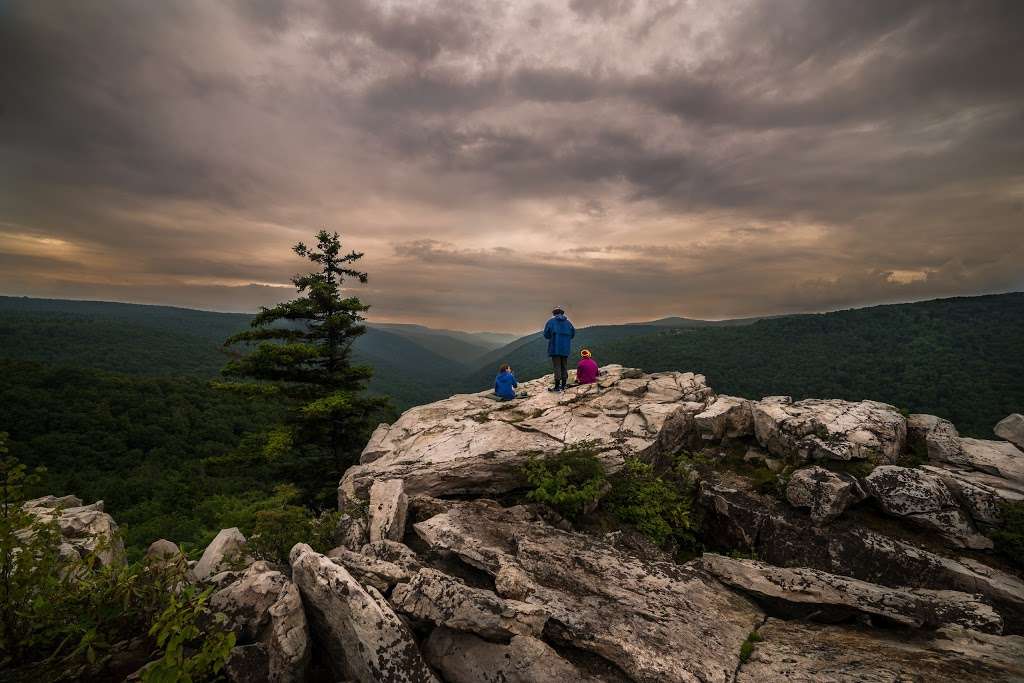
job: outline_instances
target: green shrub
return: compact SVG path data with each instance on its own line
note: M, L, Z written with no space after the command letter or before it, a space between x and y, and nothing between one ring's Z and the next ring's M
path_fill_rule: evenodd
M297 542L307 543L318 552L325 553L336 545L334 538L340 514L335 511L327 511L315 517L307 508L294 505L284 505L276 509L262 510L256 513L251 535L247 545L254 558L287 565L290 550Z
M681 482L667 481L655 474L652 466L637 459L627 459L624 468L611 479L611 490L603 502L603 507L620 522L631 525L660 545L664 545L673 538L685 546L691 546L696 542L693 534L694 526L691 518L692 486L685 481Z
M1024 502L1014 502L1002 504L1002 512L1003 522L999 529L993 532L991 536L995 544L995 549L1016 566L1024 568Z
M756 631L751 631L741 645L739 656L741 664L745 663L749 660L753 653L756 643L763 641L763 637Z
M528 500L549 505L565 517L574 520L579 520L586 509L596 503L607 489L607 482L603 467L597 457L594 444L590 442L581 442L552 457L531 457L524 467L525 476L532 489L527 495Z
M25 488L33 483L34 475L15 459L5 457L5 434L0 433L0 636L0 669L11 672L11 680L76 680L90 676L80 673L82 667L101 665L111 646L149 632L153 639L148 646L163 663L153 667L160 677L145 679L156 681L200 680L224 667L235 637L224 628L225 617L214 614L206 605L206 594L189 588L182 590L188 568L184 556L177 561L158 565L115 563L101 567L97 555L107 548L101 547L81 558L69 559L60 555L60 533L54 521L45 522L23 510Z

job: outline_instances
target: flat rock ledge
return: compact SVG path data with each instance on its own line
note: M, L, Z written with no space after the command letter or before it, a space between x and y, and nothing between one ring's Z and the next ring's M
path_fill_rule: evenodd
M521 467L530 457L553 455L578 442L593 442L607 471L617 471L626 457L639 454L653 445L667 417L682 405L690 405L696 413L715 397L702 374L672 372L650 374L610 364L595 384L574 386L562 393L547 392L547 377L521 384L529 397L506 402L495 401L488 392L460 395L405 411L393 425L382 425L374 432L357 465L347 470L339 487L339 503L343 509L347 499L367 500L373 482L401 478L406 494L448 495L461 494L490 495L511 491L524 483Z

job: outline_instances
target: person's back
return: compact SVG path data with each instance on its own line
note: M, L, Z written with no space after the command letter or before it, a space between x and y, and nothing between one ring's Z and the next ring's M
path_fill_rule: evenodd
M554 387L550 390L559 391L566 387L568 376L567 360L571 352L571 341L575 334L575 328L565 315L564 310L556 307L552 312L552 318L546 323L543 333L544 338L548 340L548 354L552 360L554 371Z
M578 364L576 380L578 384L590 384L596 382L599 372L599 366L593 359L590 351L586 349L580 352L582 357Z
M518 385L516 378L508 365L504 365L500 368L495 380L494 391L496 395L504 399L512 399L516 398L516 388Z

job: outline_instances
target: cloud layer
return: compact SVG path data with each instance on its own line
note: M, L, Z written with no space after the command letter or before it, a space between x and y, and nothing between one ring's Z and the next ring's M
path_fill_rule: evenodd
M370 283L358 289L376 318L474 329L531 330L559 303L581 324L681 315L722 318L1024 288L1024 7L1020 2L749 0L572 0L552 3L277 0L64 3L53 0L15 0L0 7L0 293L178 304L223 310L247 310L288 297L287 278L303 265L288 248L323 225L342 232L347 246L364 252Z

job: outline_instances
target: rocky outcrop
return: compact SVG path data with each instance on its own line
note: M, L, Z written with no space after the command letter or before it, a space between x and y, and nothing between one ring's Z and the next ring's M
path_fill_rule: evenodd
M714 395L701 374L672 372L647 375L610 364L596 384L575 386L562 393L547 392L547 377L522 384L529 397L507 402L496 402L485 392L457 396L408 410L392 425L378 427L361 458L361 464L347 470L339 488L340 503L355 498L366 500L374 480L402 479L407 495L496 494L512 490L524 484L522 465L531 457L553 455L580 441L593 442L607 471L619 470L625 457L641 453L654 443L667 417L683 403L695 403L698 413Z
M993 441L969 438L961 438L962 460L955 463L968 469L998 477L1006 483L1006 487L1024 493L1024 453L1011 443L1000 441Z
M992 549L992 541L978 532L968 515L962 511L953 495L940 477L920 469L887 465L875 468L864 480L865 489L875 498L886 513L900 517L909 522L938 532L951 542L961 547L977 549Z
M237 644L226 667L233 681L267 681L275 683L297 683L305 680L310 658L310 634L298 589L285 575L262 560L253 564L234 582L212 594L210 598L210 607L227 614L237 635Z
M908 435L908 445L914 452L935 462L957 462L962 452L959 435L955 427L951 422L933 415L921 414L913 414L907 417Z
M483 637L497 640L518 635L540 636L547 618L544 607L515 600L504 600L490 591L470 587L460 580L433 569L421 569L409 583L400 584L392 594L391 601L397 609L415 618L427 620L435 624L453 629L472 632Z
M814 466L796 471L789 480L786 490L786 498L792 506L810 508L811 519L818 524L826 523L839 516L852 504L862 500L865 496L856 479L849 475L834 473L821 467Z
M559 656L555 650L541 640L528 636L518 635L511 638L508 644L490 642L474 635L441 627L434 630L426 641L424 649L428 661L451 683L596 683L598 679L592 678L581 671L573 664Z
M961 683L983 683L1024 680L1024 638L990 635L953 627L931 634L887 633L879 630L854 627L840 627L770 619L758 631L760 638L749 660L737 672L736 683L763 683L769 681L786 681L792 683L848 682L871 683L890 683L896 681L957 681Z
M795 402L789 397L769 397L751 403L755 435L759 443L771 452L799 463L815 460L864 460L874 463L894 463L898 461L905 446L907 435L907 421L893 406L873 401L850 402L834 399L809 399Z
M491 502L477 501L458 505L451 510L414 526L416 532L431 548L447 551L492 575L512 571L517 579L495 584L516 586L517 599L543 606L550 616L545 632L549 638L598 655L637 681L730 681L738 663L739 648L749 631L764 617L753 603L727 590L692 567L665 562L645 562L584 535L556 530L526 507L503 508Z
M891 621L909 626L934 628L955 625L987 633L1002 633L1002 619L996 611L977 596L955 591L920 589L896 589L806 568L782 568L759 561L706 554L699 561L701 567L721 581L756 597L813 606L819 614L826 608L833 608L833 613L854 612L883 617Z
M1024 450L1024 416L1018 413L1014 413L1006 417L994 426L993 431L999 437L1014 444L1019 449Z
M423 660L413 635L394 612L382 595L372 587L365 588L343 567L301 543L291 550L290 557L293 579L299 588L315 633L326 648L336 675L340 677L351 677L362 683L389 681L396 683L436 683L437 679Z
M398 479L376 480L370 488L369 503L370 522L369 527L369 538L370 542L385 540L400 541L404 535L408 505L408 499L405 493L402 480Z
M693 416L694 425L704 440L718 442L724 439L736 439L752 435L754 426L750 400L730 396L720 395L703 410Z
M68 561L94 555L99 563L105 566L124 562L124 549L117 525L111 516L105 513L103 500L84 506L80 498L73 496L46 496L23 503L23 510L44 524L56 523L61 537L60 546L61 556Z
M238 528L233 527L221 530L205 550L200 559L193 569L193 574L197 580L203 581L225 570L242 568L252 562L247 555L247 543L245 538Z
M152 565L165 566L174 562L182 557L182 553L177 544L165 539L158 539L149 546L145 555L146 562Z

